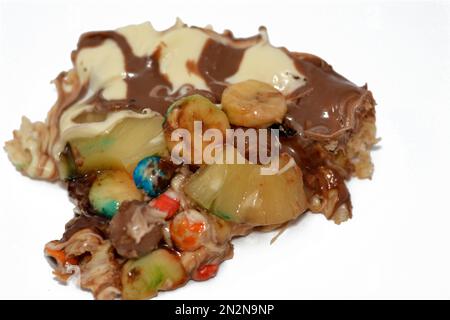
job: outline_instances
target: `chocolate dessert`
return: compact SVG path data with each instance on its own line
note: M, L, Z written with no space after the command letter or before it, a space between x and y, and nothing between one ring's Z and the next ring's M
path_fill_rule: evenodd
M158 32L148 23L129 26L112 31L91 32L83 34L71 56L73 68L58 75L54 81L59 96L44 122L32 122L25 118L11 141L6 142L5 150L16 169L30 178L63 182L76 206L76 215L66 226L66 231L60 240L51 241L45 247L45 253L53 265L55 274L62 282L79 272L81 287L92 291L96 299L142 299L155 296L159 291L175 289L190 280L203 281L215 276L221 263L233 255L232 239L256 230L265 231L283 227L305 212L321 213L338 224L352 217L352 202L345 182L353 177L370 179L374 170L369 153L376 142L375 102L367 86L357 86L333 70L329 64L317 56L275 47L269 43L266 28L260 28L258 35L248 38L237 38L229 31L218 33L209 28L190 27L179 21L172 27ZM170 139L178 128L192 132L194 121L200 121L206 129L216 129L225 136L228 129L266 129L279 133L280 163L284 169L273 175L260 175L263 163L253 162L244 153L244 164L200 163L178 162L171 156L176 144Z

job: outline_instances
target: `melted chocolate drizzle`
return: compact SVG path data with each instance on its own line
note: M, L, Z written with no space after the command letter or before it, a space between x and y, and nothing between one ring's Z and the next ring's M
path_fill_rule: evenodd
M331 66L318 57L308 54L292 53L291 55L295 62L296 68L305 76L307 81L305 85L294 91L288 98L289 104L288 113L286 117L288 121L295 122L297 126L301 127L304 134L313 139L320 140L335 139L344 134L348 130L356 128L358 118L354 116L357 109L363 105L366 99L374 101L369 90L365 87L358 87L334 71Z
M239 67L245 52L245 48L235 48L216 41L210 38L206 43L203 49L198 62L198 69L200 74L207 84L208 86L215 95L220 98L226 86L225 79L236 73Z
M297 164L301 167L303 174L303 180L307 191L309 191L308 198L314 195L319 195L323 199L327 199L331 190L336 190L338 198L333 211L336 211L341 205L346 204L350 214L352 208L350 194L345 183L345 178L348 178L329 166L329 153L319 144L310 142L297 134L293 136L281 136L280 141L282 146L281 151L286 153L293 157Z
M358 112L365 103L374 103L371 93L366 86L358 87L337 73L321 58L303 53L294 53L283 49L292 59L299 72L305 76L306 84L298 88L287 97L288 111L284 122L285 131L290 133L281 138L282 150L292 156L303 170L306 187L314 193L326 197L328 192L333 189L338 191L338 202L334 209L345 203L351 211L350 195L344 183L346 176L329 167L330 153L321 146L320 142L334 140L343 143L358 125ZM166 76L159 69L160 47L149 57L136 57L125 37L114 31L85 33L80 39L77 51L73 52L72 59L75 63L77 54L84 48L97 46L109 39L115 42L123 53L126 71L127 99L108 101L104 99L101 92L97 92L91 99L90 103L94 104L97 112L107 112L118 109L129 109L139 112L147 107L164 115L170 104L184 95L199 93L219 104L223 90L228 86L225 80L237 72L247 47L259 40L258 36L245 39L235 39L230 31L222 35L240 46L227 45L210 38L205 45L198 61L187 61L186 66L189 72L200 75L211 91L199 90L188 84L172 93L172 85ZM204 30L207 34L213 31Z
M100 45L106 40L111 40L115 42L121 50L124 57L126 74L125 81L127 85L127 98L123 100L113 100L109 101L103 98L101 91L93 96L89 102L95 106L97 111L101 110L106 112L117 109L130 109L139 112L146 108L150 108L155 111L164 114L169 106L175 99L176 93L171 100L170 93L172 86L166 76L160 73L159 60L161 49L159 46L152 55L148 57L138 57L134 55L130 46L125 37L118 33L113 31L106 31L102 32L92 32L82 35L78 43L78 50L73 52L72 60L75 62L77 54L84 48L93 47Z

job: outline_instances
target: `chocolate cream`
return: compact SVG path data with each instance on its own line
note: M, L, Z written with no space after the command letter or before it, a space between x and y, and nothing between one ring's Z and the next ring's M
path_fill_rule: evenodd
M315 140L322 140L338 138L356 127L358 119L357 114L366 101L374 101L366 86L358 87L337 73L323 60L313 55L289 52L285 49L278 49L265 44L263 35L244 39L237 39L229 32L222 35L209 36L213 31L184 26L178 28L194 30L205 33L207 39L202 45L198 59L185 61L185 69L189 73L201 78L208 88L198 88L188 81L180 87L174 88L168 75L163 73L160 67L161 56L165 43L161 40L150 55L136 56L126 37L117 31L91 32L82 35L79 41L77 50L73 52L72 59L75 65L79 53L88 48L94 48L109 40L114 42L120 48L125 66L123 79L126 83L126 96L122 99L104 99L101 88L87 102L95 105L96 110L108 112L112 110L129 109L139 112L146 108L164 114L170 104L181 96L190 94L194 91L200 92L218 102L225 87L231 82L226 80L238 72L244 56L247 51L263 44L283 53L290 59L298 72L294 77L303 78L305 82L286 94L289 105L286 123L297 132ZM168 29L166 33L180 29ZM272 61L260 61L269 65Z
M334 142L338 149L343 147L351 136L358 128L360 119L370 110L373 114L374 101L366 86L359 87L338 74L321 58L308 54L292 52L284 48L276 48L269 44L266 30L262 27L258 36L241 39L235 38L230 31L219 34L208 28L188 27L179 20L176 25L164 31L157 31L148 23L130 26L113 31L90 32L82 35L71 57L75 68L68 73L63 73L55 80L60 98L50 113L47 122L55 132L50 139L49 154L57 160L69 137L87 137L97 135L111 128L125 117L150 117L159 114L164 115L169 105L182 96L199 93L219 104L222 91L230 84L250 79L268 82L285 95L288 105L288 111L281 128L284 133L281 140L283 151L288 152L297 162L304 172L306 185L316 194L325 195L331 189L338 190L339 198L336 207L344 203L351 209L350 197L343 180L348 177L329 166L330 153L316 146ZM80 115L93 114L101 122L79 123Z

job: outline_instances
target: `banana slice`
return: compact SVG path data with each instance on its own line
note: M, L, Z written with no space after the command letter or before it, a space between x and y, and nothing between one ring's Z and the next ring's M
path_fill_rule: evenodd
M231 124L247 127L260 128L265 128L274 123L281 123L283 118L287 111L287 107L285 97L277 90L270 85L266 83L254 80L249 80L237 83L230 86L224 90L222 97L222 106Z
M190 158L193 164L193 152L197 150L203 151L204 148L211 143L215 143L217 141L206 142L202 142L202 147L195 145L195 141L203 141L203 132L209 129L218 129L222 134L223 141L225 141L226 133L226 129L230 128L230 124L228 120L227 115L208 99L200 95L193 95L180 99L168 108L164 125L164 133L167 145L170 151L180 142L172 140L172 134L175 129L185 129L190 133L191 145L191 154ZM194 121L200 121L202 125L202 131L195 130ZM189 159L189 156L183 154L183 158Z

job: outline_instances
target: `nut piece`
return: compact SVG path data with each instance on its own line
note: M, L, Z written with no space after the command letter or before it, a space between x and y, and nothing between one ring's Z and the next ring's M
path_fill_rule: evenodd
M239 126L258 128L265 128L275 123L281 123L287 111L287 107L285 97L277 90L270 85L256 80L248 80L246 81L237 83L230 86L224 90L222 97L222 106L229 119L230 123Z

